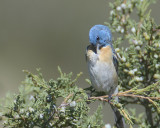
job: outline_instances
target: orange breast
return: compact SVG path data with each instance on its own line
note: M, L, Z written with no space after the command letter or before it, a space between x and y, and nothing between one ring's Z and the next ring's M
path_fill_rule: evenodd
M99 52L99 61L110 63L112 63L112 58L113 60L112 54L112 50L110 46L109 45L105 47L102 47Z

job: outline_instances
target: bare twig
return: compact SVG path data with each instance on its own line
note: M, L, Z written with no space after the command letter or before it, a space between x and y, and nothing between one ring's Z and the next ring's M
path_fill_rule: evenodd
M72 95L73 97L73 93L72 93L68 95L61 104L58 108L61 108L62 106L66 106L70 104L68 103L67 102Z
M146 97L141 95L129 94L130 91L126 91L124 92L120 92L116 94L113 94L112 97L119 96L119 97L123 96L126 97L130 97L139 98L146 99L152 103L155 102L152 100L160 100L160 97ZM106 95L104 96L94 97L90 97L90 99L96 99L104 101L107 101L108 103L108 100L103 98L107 98L110 96Z

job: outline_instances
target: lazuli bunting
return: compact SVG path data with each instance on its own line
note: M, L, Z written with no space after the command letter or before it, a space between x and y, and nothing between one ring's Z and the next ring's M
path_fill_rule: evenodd
M112 35L110 30L107 26L101 25L96 25L92 27L89 32L89 37L90 45L87 47L86 54L87 61L90 78L92 84L95 89L100 92L104 92L110 96L113 94L119 93L118 92L118 62L116 54L112 44ZM115 116L116 126L119 128L123 128L124 120L120 113L117 109L112 106L111 106L115 114ZM118 101L118 97L116 97L117 102Z

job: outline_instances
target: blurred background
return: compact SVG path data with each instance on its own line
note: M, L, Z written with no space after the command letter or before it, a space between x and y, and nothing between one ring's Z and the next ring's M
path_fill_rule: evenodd
M8 91L13 92L18 92L18 87L24 79L25 75L21 70L26 69L34 73L36 72L36 68L41 68L44 78L47 80L58 77L57 66L60 66L64 72L68 73L72 71L75 75L80 72L83 72L83 76L79 80L77 84L82 87L88 86L89 85L85 82L85 78L88 78L87 66L85 60L85 53L86 47L89 43L88 38L88 34L89 30L93 25L98 24L102 24L108 20L110 10L109 5L110 0L81 0L77 1L73 0L30 0L16 0L12 1L8 0L0 0L0 98L4 97ZM157 0L157 3L150 6L152 10L151 15L154 17L157 24L160 24L160 18L159 14L160 8L160 0ZM105 109L105 116L106 120L112 120L111 118L110 111L108 114Z

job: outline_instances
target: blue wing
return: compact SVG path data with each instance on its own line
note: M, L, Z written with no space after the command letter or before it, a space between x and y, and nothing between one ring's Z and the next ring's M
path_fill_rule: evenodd
M118 75L118 58L116 53L114 49L112 43L111 46L113 54L113 60L114 66L116 70L116 71Z
M118 62L117 55L115 54L113 54L113 63L117 73L118 75Z

